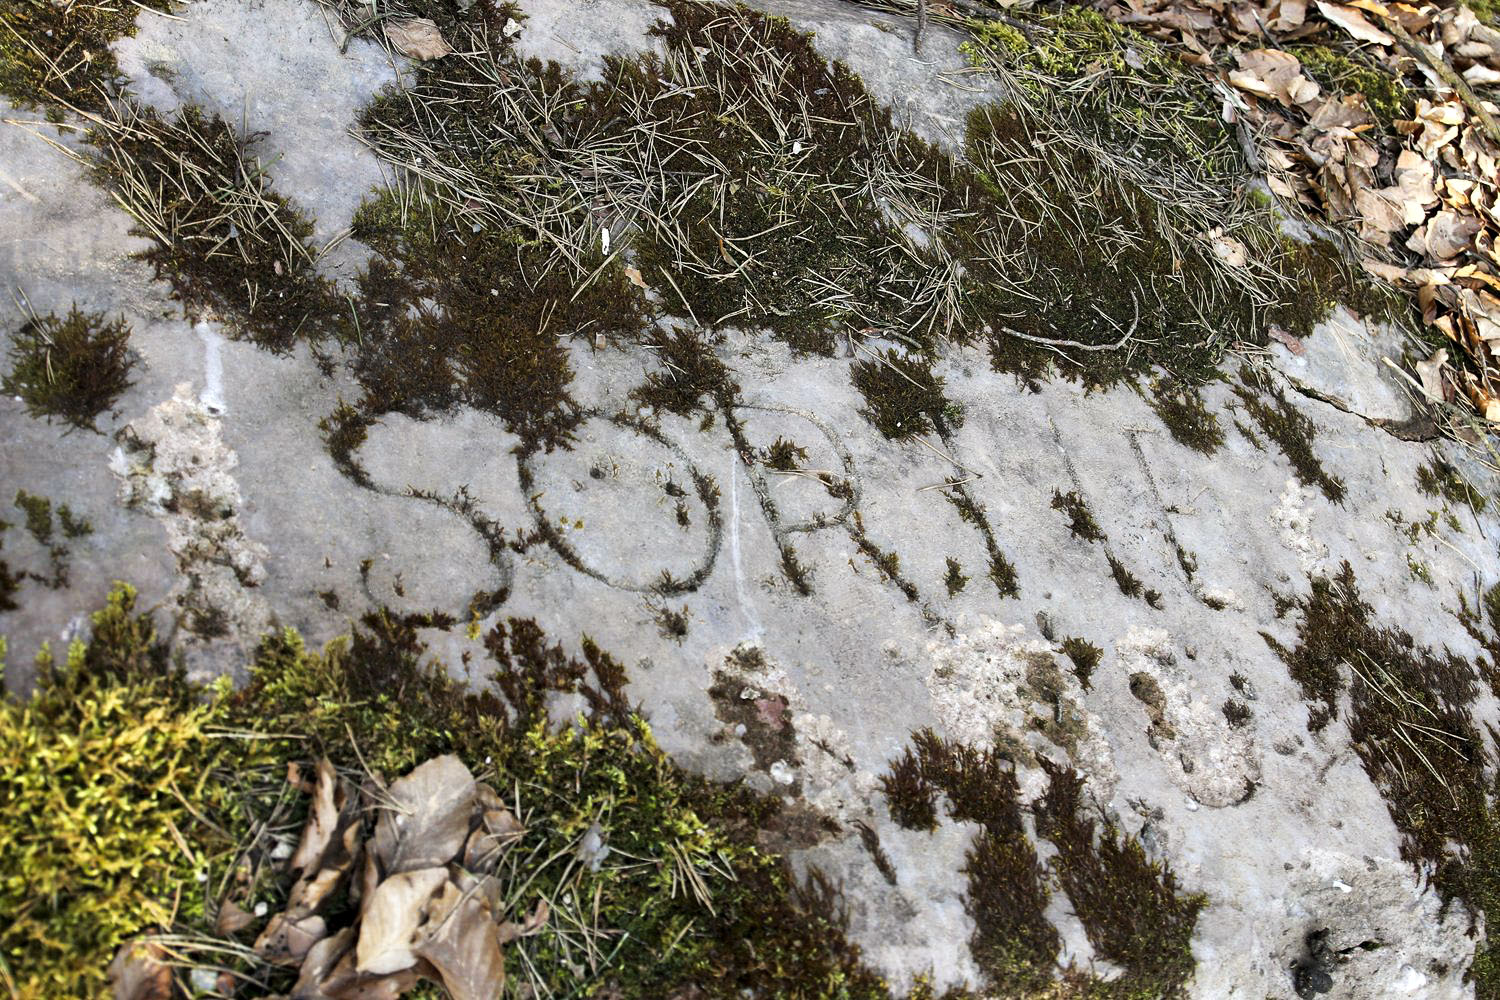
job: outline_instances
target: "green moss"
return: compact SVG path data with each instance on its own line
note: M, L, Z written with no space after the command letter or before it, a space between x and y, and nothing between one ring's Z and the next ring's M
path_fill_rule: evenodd
M653 345L653 354L661 366L648 374L645 385L635 390L633 396L653 408L687 417L704 409L704 399L723 405L737 393L738 387L731 379L729 370L704 341L690 329L676 326L671 334L658 338Z
M767 468L778 471L791 472L801 468L808 458L807 450L782 437L778 436L776 440L764 451L762 459Z
M176 795L199 789L225 741L214 740L208 729L222 717L218 704L200 704L167 667L165 651L147 617L136 612L134 590L118 586L105 609L94 615L92 640L71 644L65 662L55 664L45 649L40 659L36 690L30 700L0 699L0 818L8 860L0 884L0 905L8 917L0 932L0 963L11 991L21 996L82 997L105 993L105 969L119 944L144 928L171 922L174 894L181 893L178 916L202 912L193 877L217 843L214 835Z
M1065 494L1056 489L1051 504L1052 508L1065 514L1069 520L1069 529L1073 537L1089 542L1102 542L1106 540L1106 536L1093 517L1086 501L1077 491L1071 490Z
M323 432L325 444L334 463L341 473L358 485L369 488L373 485L365 469L355 456L367 439L368 431L374 420L340 399L339 404L333 412L319 422L319 428Z
M1038 991L1051 983L1061 938L1044 913L1051 895L1033 845L1021 821L1019 791L1013 764L999 753L943 740L929 729L913 734L913 745L885 780L888 800L893 789L914 786L917 793L905 792L900 801L907 803L902 825L935 828L936 816L927 806L938 789L948 798L950 816L955 820L977 822L981 827L966 856L964 871L969 884L964 906L976 925L969 947L989 986L1013 996Z
M74 305L64 319L52 314L30 317L11 340L10 353L11 370L0 382L4 393L21 397L31 417L59 418L78 428L94 429L99 416L109 410L131 384L130 376L136 362L128 351L130 328L122 316L111 322L104 313L84 313Z
M970 578L962 572L962 567L958 560L952 557L946 557L947 570L943 580L949 596L953 597L965 587Z
M14 0L0 9L0 92L23 107L44 107L56 121L65 105L92 112L101 108L108 94L117 87L122 75L109 45L117 39L134 34L139 10L169 11L169 0L94 0L88 3L56 3L51 0Z
M1205 455L1211 455L1225 443L1225 435L1216 415L1206 408L1199 388L1169 380L1156 380L1152 386L1151 406L1176 441Z
M15 599L25 575L16 573L5 559L0 559L0 612L17 610L20 606ZM3 533L12 525L0 519L0 549L3 549ZM3 674L0 674L0 689L3 689Z
M825 881L799 886L776 858L756 846L757 831L772 824L780 803L688 775L669 762L623 696L624 670L609 654L585 638L579 655L570 654L528 619L497 623L483 638L494 688L489 694L470 694L429 661L418 631L445 622L384 614L365 618L352 641L335 643L315 654L291 632L267 639L235 708L268 729L305 734L337 761L399 772L435 753L456 752L478 772L487 764L494 787L520 789L536 866L528 872L527 899L550 898L556 927L510 947L526 950L524 962L508 953L507 966L530 966L544 987L555 992L596 990L610 982L629 996L660 996L694 983L710 998L788 994L818 998L885 998L886 986L860 964L857 949L843 937L836 897ZM568 913L608 931L616 949L594 968L569 960ZM618 863L580 870L574 859L577 838L597 822ZM574 692L583 698L587 716L560 728L547 709L558 692ZM705 895L687 889L687 868ZM347 739L349 731L360 733L358 748ZM735 682L732 701L744 703Z
M26 530L37 544L47 552L49 561L49 575L44 576L33 572L21 574L53 590L68 587L71 556L69 542L92 533L93 529L89 520L77 518L66 504L59 505L55 520L51 501L46 497L27 493L24 489L18 491L14 500L14 506L24 513ZM63 539L57 539L54 533L59 522L62 530Z
M884 550L870 538L864 527L863 520L859 512L855 511L848 528L850 535L855 542L860 552L868 558L885 580L893 585L905 595L910 602L920 601L920 593L916 585L901 573L899 556L893 551Z
M1453 465L1434 452L1429 461L1417 467L1417 485L1424 494L1434 497L1440 496L1452 505L1470 508L1477 515L1483 513L1488 498L1469 484Z
M1111 552L1105 552L1112 576L1121 593L1128 597L1143 597L1143 586L1140 580L1130 571L1128 567Z
M398 194L386 189L360 208L353 234L380 253L361 277L362 294L354 309L359 335L353 347L355 373L366 393L358 409L370 417L393 410L417 416L464 404L499 415L529 449L566 444L582 415L568 393L573 374L567 338L609 336L634 339L642 327L642 298L626 279L619 258L607 258L596 248L582 257L593 278L581 285L576 274L557 265L551 249L515 229L497 231L472 225L424 194L402 203Z
M1014 565L1000 548L984 507L975 500L963 481L949 479L945 495L964 521L978 530L984 542L988 559L988 577L1001 598L1017 598L1020 592L1018 576Z
M1228 724L1233 728L1242 728L1248 724L1253 716L1249 706L1244 702L1232 698L1226 700L1222 706L1222 712Z
M1335 579L1314 578L1310 595L1296 602L1303 615L1294 650L1266 640L1286 663L1308 699L1316 703L1315 716L1323 721L1334 716L1343 668L1350 672L1348 725L1351 744L1385 798L1392 819L1402 836L1402 855L1433 883L1444 901L1463 900L1471 916L1500 914L1500 814L1493 756L1471 709L1479 692L1477 667L1446 650L1436 651L1418 645L1404 629L1380 623L1359 594L1351 567L1346 562ZM1494 929L1488 929L1470 972L1478 996L1500 996L1500 965Z
M1362 60L1358 49L1343 51L1324 45L1296 45L1288 49L1300 62L1306 74L1325 88L1340 96L1363 95L1369 108L1384 128L1391 128L1394 121L1413 117L1414 95L1397 76L1369 61Z
M1096 833L1096 823L1084 813L1082 794L1083 780L1075 772L1044 761L1050 779L1046 794L1033 805L1038 834L1050 840L1059 851L1050 864L1078 916L1097 955L1125 968L1123 976L1109 987L1116 996L1184 997L1195 966L1190 944L1198 914L1207 901L1204 896L1180 892L1173 872L1164 862L1150 861L1139 841L1108 823Z
M1288 401L1283 391L1270 382L1269 377L1259 376L1247 366L1241 368L1239 384L1233 390L1245 409L1262 431L1278 448L1291 464L1300 482L1306 485L1316 485L1332 503L1341 504L1346 493L1342 478L1327 473L1312 447L1317 429L1313 421Z
M300 340L316 341L337 334L347 319L347 310L330 281L317 273L311 221L272 188L266 168L255 154L255 136L242 136L226 121L189 104L169 120L152 111L117 102L87 135L94 152L93 171L97 181L111 191L137 222L132 232L153 244L139 255L195 317L222 319L233 334L283 353Z
M1102 660L1103 652L1102 648L1082 638L1070 637L1062 641L1061 648L1063 652L1074 663L1073 672L1085 691L1090 690L1090 680L1095 669Z
M943 379L933 374L931 362L916 356L890 349L872 359L855 361L851 367L851 380L866 401L865 417L888 439L900 440L937 431L944 435L952 428L946 418L952 407L943 394Z

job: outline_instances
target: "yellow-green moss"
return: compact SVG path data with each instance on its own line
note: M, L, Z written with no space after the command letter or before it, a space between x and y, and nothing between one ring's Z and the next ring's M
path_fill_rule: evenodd
M119 944L142 929L194 917L203 908L194 877L215 847L211 831L200 828L178 795L196 798L222 746L208 731L222 713L217 702L196 703L170 669L149 618L134 611L135 591L123 586L113 592L105 609L93 616L93 641L72 643L62 664L44 649L34 698L0 700L0 837L6 860L0 879L0 953L12 991L22 997L81 998L103 993L105 969Z

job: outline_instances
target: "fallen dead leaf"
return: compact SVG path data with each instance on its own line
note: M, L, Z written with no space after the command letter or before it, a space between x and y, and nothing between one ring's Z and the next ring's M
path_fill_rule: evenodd
M327 926L323 917L314 915L297 920L290 919L284 914L275 914L254 944L255 953L273 964L299 964L312 946L327 936Z
M388 878L379 885L366 903L358 936L355 967L360 972L381 976L410 968L418 960L412 949L416 932L422 921L428 901L448 880L447 868L433 867L398 874Z
M1434 215L1407 240L1406 247L1412 251L1424 254L1435 263L1452 260L1472 245L1473 239L1483 226L1474 216L1462 216L1450 211L1441 211Z
M434 60L450 54L455 51L443 38L435 22L425 18L412 18L399 21L386 21L383 31L386 37L400 54L419 60Z
M455 755L444 755L426 761L408 774L392 783L388 791L390 806L382 811L377 821L374 848L383 871L388 875L445 864L462 849L468 836L477 783L467 768Z
M128 942L118 950L108 969L108 978L112 986L114 1000L173 1000L173 983L170 966L161 961L165 956L161 947L148 939Z
M463 891L450 881L430 903L421 941L414 950L417 956L431 964L437 971L452 1000L489 1000L501 994L505 979L501 932L490 910L479 898Z
M1416 362L1414 366L1417 372L1424 393L1431 401L1440 402L1444 401L1442 370L1448 359L1448 352L1446 348L1441 348L1425 361Z
M1248 251L1244 244L1236 238L1224 235L1221 228L1215 227L1206 234L1209 240L1211 249L1217 259L1231 267L1240 268L1246 266L1248 258Z
M247 927L254 922L255 917L231 900L225 900L221 905L215 920L215 931L220 934L233 934Z
M306 873L315 870L331 842L337 828L340 809L335 797L338 790L338 777L330 761L325 757L317 762L313 798L299 844L288 864L289 871Z
M1229 84L1260 96L1273 98L1287 106L1295 106L1316 99L1320 92L1319 86L1303 74L1301 64L1294 55L1275 49L1257 49L1241 54L1238 59L1239 68L1228 73Z
M640 270L632 266L628 266L623 269L625 275L630 282L639 288L646 289L649 287L645 281Z
M1288 349L1293 355L1302 356L1307 352L1299 339L1278 325L1271 325L1268 330L1268 336Z
M550 906L546 900L542 898L538 903L530 915L522 922L518 924L511 921L504 922L500 928L501 937L503 942L508 942L517 938L529 936L538 932L547 922L550 917Z
M1393 45L1395 40L1392 36L1372 25L1360 11L1351 7L1330 3L1325 0L1317 0L1316 6L1326 19L1358 40L1381 45Z

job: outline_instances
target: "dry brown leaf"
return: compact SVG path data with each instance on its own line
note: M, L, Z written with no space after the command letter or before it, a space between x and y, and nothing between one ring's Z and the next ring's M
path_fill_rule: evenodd
M234 934L252 924L256 918L233 901L226 899L221 905L215 920L215 931L222 935Z
M1360 219L1360 238L1381 246L1388 245L1392 234L1403 230L1407 224L1401 203L1399 189L1393 187L1379 190L1366 188L1355 192L1354 203Z
M293 1000L326 1000L328 995L322 989L324 983L328 980L339 963L353 947L355 942L355 928L346 927L335 934L325 938L310 948L301 965L298 977L291 994Z
M299 964L312 946L327 936L326 922L321 916L313 915L297 920L290 919L284 914L275 914L254 944L255 953L273 964Z
M645 281L641 272L638 268L628 266L623 269L625 275L630 282L639 288L646 289L649 287Z
M522 922L518 924L511 921L504 922L500 927L500 931L502 942L508 942L517 938L529 936L538 932L547 922L550 917L550 906L546 900L542 898L538 903L530 915Z
M1267 23L1267 27L1276 32L1281 33L1290 32L1302 26L1306 18L1307 8L1306 0L1281 0L1271 8L1275 13Z
M366 902L357 941L355 968L362 973L383 975L410 968L418 960L412 949L414 936L422 921L428 901L447 881L447 870L440 866L397 874L387 879L378 886Z
M1348 6L1330 3L1325 0L1317 0L1317 7L1326 19L1346 32L1357 40L1388 46L1394 44L1395 40L1392 36L1372 25L1360 11Z
M1269 337L1286 347L1293 355L1300 356L1305 354L1306 350L1301 341L1296 337L1281 327L1273 324L1268 329Z
M1442 371L1448 360L1448 352L1446 348L1441 348L1425 361L1417 361L1414 366L1418 374L1421 386L1425 395L1432 401L1442 402L1444 398Z
M1205 234L1214 255L1218 260L1231 267L1245 267L1248 257L1248 251L1244 244L1236 238L1224 235L1221 227L1214 227Z
M480 898L463 891L450 881L429 905L427 923L414 953L436 969L452 1000L489 1000L500 995L505 981L501 933L492 913Z
M386 21L383 31L386 37L400 54L419 60L434 60L450 54L455 51L443 38L435 22L425 18L412 18L399 21Z
M1451 211L1444 210L1437 213L1427 220L1425 224L1411 235L1406 244L1408 249L1425 255L1434 262L1442 262L1454 259L1472 245L1473 238L1483 226L1476 217L1459 215Z
M128 942L119 949L109 966L107 975L112 987L114 1000L173 1000L173 986L171 968L163 960L165 954L161 947L148 939Z
M375 849L383 871L388 875L445 864L462 849L468 836L476 789L475 779L461 761L453 755L444 755L427 761L391 784L387 794L391 804L382 810L376 824Z
M1296 57L1284 51L1272 49L1257 49L1241 54L1238 59L1239 68L1228 73L1229 82L1235 87L1260 96L1273 98L1287 106L1301 105L1318 97L1320 89L1316 83L1305 76Z
M1369 258L1362 258L1358 261L1364 269L1374 276L1383 280L1394 283L1404 282L1409 278L1410 272L1403 268Z
M288 864L288 871L309 872L318 865L334 836L338 825L339 805L337 801L338 777L331 763L325 756L317 762L313 798L299 844Z

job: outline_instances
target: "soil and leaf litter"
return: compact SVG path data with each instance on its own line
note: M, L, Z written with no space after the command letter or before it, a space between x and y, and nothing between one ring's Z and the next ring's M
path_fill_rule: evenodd
M1224 441L1197 390L1221 375L1227 348L1306 338L1335 302L1396 320L1401 305L1349 263L1412 292L1443 356L1416 379L1430 397L1489 414L1494 148L1484 90L1499 80L1490 27L1468 12L1356 3L1030 9L982 19L934 1L927 14L964 24L975 71L999 77L1009 97L972 112L961 151L940 149L899 128L847 68L825 62L787 22L736 6L665 2L660 55L607 59L598 83L514 55L520 12L488 0L467 7L403 0L373 19L356 4L326 0L348 27L416 60L413 77L366 108L357 131L397 174L360 209L354 232L375 254L353 288L323 279L305 212L278 194L254 137L195 107L163 116L122 97L107 41L132 25L134 7L26 5L0 16L0 91L72 118L90 136L86 159L152 245L143 255L188 310L274 352L307 342L331 364L347 364L362 392L328 426L347 447L381 413L436 414L462 403L498 414L530 450L568 447L579 421L567 339L658 358L637 396L671 411L731 414L738 386L714 350L725 327L756 328L806 354L857 354L850 374L876 430L897 441L961 421L933 367L947 346L972 345L1025 386L1059 375L1095 388L1156 377L1158 408L1173 435L1206 452ZM243 692L193 689L122 589L62 665L47 663L35 699L4 703L11 817L28 866L0 947L0 973L14 993L97 994L113 955L115 990L146 998L232 980L240 994L395 995L441 983L451 996L614 990L619 994L886 996L843 933L832 886L794 881L755 836L779 803L694 778L670 763L629 708L621 665L585 639L577 659L527 621L505 620L484 636L495 692L464 691L426 656L417 631L453 622L372 612L345 641L312 652L291 632L265 637ZM886 780L891 812L903 825L931 829L942 790L952 817L980 824L966 863L973 953L990 987L1025 996L1180 996L1193 970L1188 943L1202 902L1134 838L1092 814L1073 771L1050 768L1045 798L1022 803L1005 753L920 733ZM80 313L38 323L9 377L37 411L87 426L124 390L128 328ZM132 817L87 873L30 824L49 776L71 766L82 789ZM1343 483L1319 465L1288 403L1247 370L1236 392L1300 477L1337 500ZM1059 942L1043 910L1055 892L1068 895L1095 949L1126 972L1108 983L1074 967L1057 974ZM1492 805L1483 793L1442 814L1443 829L1488 864ZM1394 668L1359 690L1359 720L1377 720L1379 692L1398 684L1451 714L1447 695ZM110 358L103 384L70 384L51 360L60 342ZM88 774L74 732L129 750L119 770ZM402 824L393 805L421 792L443 806L432 819ZM587 718L551 719L549 694L580 693ZM1076 674L1086 684L1100 650L1069 639ZM1312 240L1287 234L1289 210L1324 226ZM1059 491L1058 504L1086 538L1093 518ZM1323 677L1322 654L1298 649L1293 672ZM1014 573L991 542L991 575L1005 595ZM1334 609L1368 631L1351 585ZM1497 989L1485 949L1475 971L1482 992ZM1413 815L1412 858L1433 853ZM949 590L968 579L950 559Z

